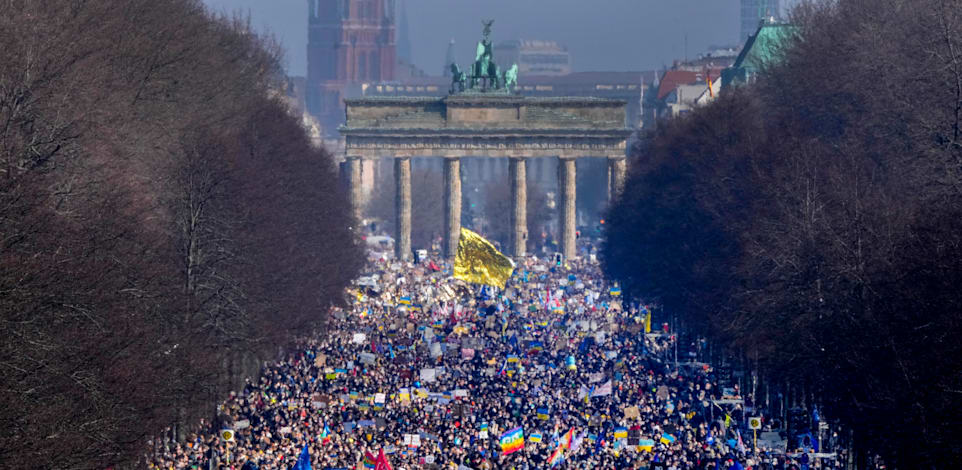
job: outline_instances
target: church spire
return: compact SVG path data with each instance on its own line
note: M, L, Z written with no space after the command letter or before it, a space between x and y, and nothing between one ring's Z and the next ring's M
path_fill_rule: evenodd
M403 0L399 0L399 14L397 44L397 58L399 62L403 62L408 64L412 64L410 37L406 9L406 2Z

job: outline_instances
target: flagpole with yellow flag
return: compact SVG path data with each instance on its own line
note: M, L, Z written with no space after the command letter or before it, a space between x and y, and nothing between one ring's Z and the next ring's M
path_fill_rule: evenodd
M476 233L462 227L459 240L454 266L454 278L473 283L494 286L504 289L507 281L511 277L514 267L513 261L501 253L487 240Z

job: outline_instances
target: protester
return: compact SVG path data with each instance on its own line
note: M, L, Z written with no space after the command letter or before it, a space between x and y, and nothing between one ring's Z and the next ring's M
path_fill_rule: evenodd
M624 305L619 288L607 284L596 263L574 260L561 264L531 256L518 266L504 290L467 284L451 277L451 267L436 258L413 263L371 258L370 273L377 275L376 291L370 277L350 292L350 308L333 310L326 334L303 340L298 349L278 363L264 365L263 374L221 405L220 425L210 425L184 442L157 441L150 457L151 469L217 468L275 470L291 468L306 444L314 468L374 468L379 453L396 469L429 468L550 468L552 464L572 468L640 468L697 469L783 468L785 459L763 451L755 455L750 442L739 437L746 429L741 408L726 414L711 402L722 394L709 367L675 370L663 358L672 337L645 333L651 316L644 305ZM520 427L524 446L505 456L499 438ZM233 430L233 441L224 441L221 429Z

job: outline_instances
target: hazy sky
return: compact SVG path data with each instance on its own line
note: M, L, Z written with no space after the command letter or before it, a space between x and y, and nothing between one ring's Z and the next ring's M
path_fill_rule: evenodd
M406 7L414 63L431 75L440 75L449 39L455 38L458 61L464 63L473 60L475 45L481 35L481 18L495 18L492 36L493 43L518 38L553 40L568 46L575 71L615 71L655 69L685 55L686 34L688 57L694 57L712 45L732 45L738 40L740 0L400 0ZM204 0L213 10L250 12L253 25L259 29L269 31L279 38L287 52L286 64L291 75L306 74L307 0Z

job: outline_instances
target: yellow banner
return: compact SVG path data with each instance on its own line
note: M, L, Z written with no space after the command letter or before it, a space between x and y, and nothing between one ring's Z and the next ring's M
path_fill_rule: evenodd
M511 276L514 268L513 262L501 253L488 241L479 235L462 227L454 267L454 277L468 282L496 286L503 289L507 281Z

